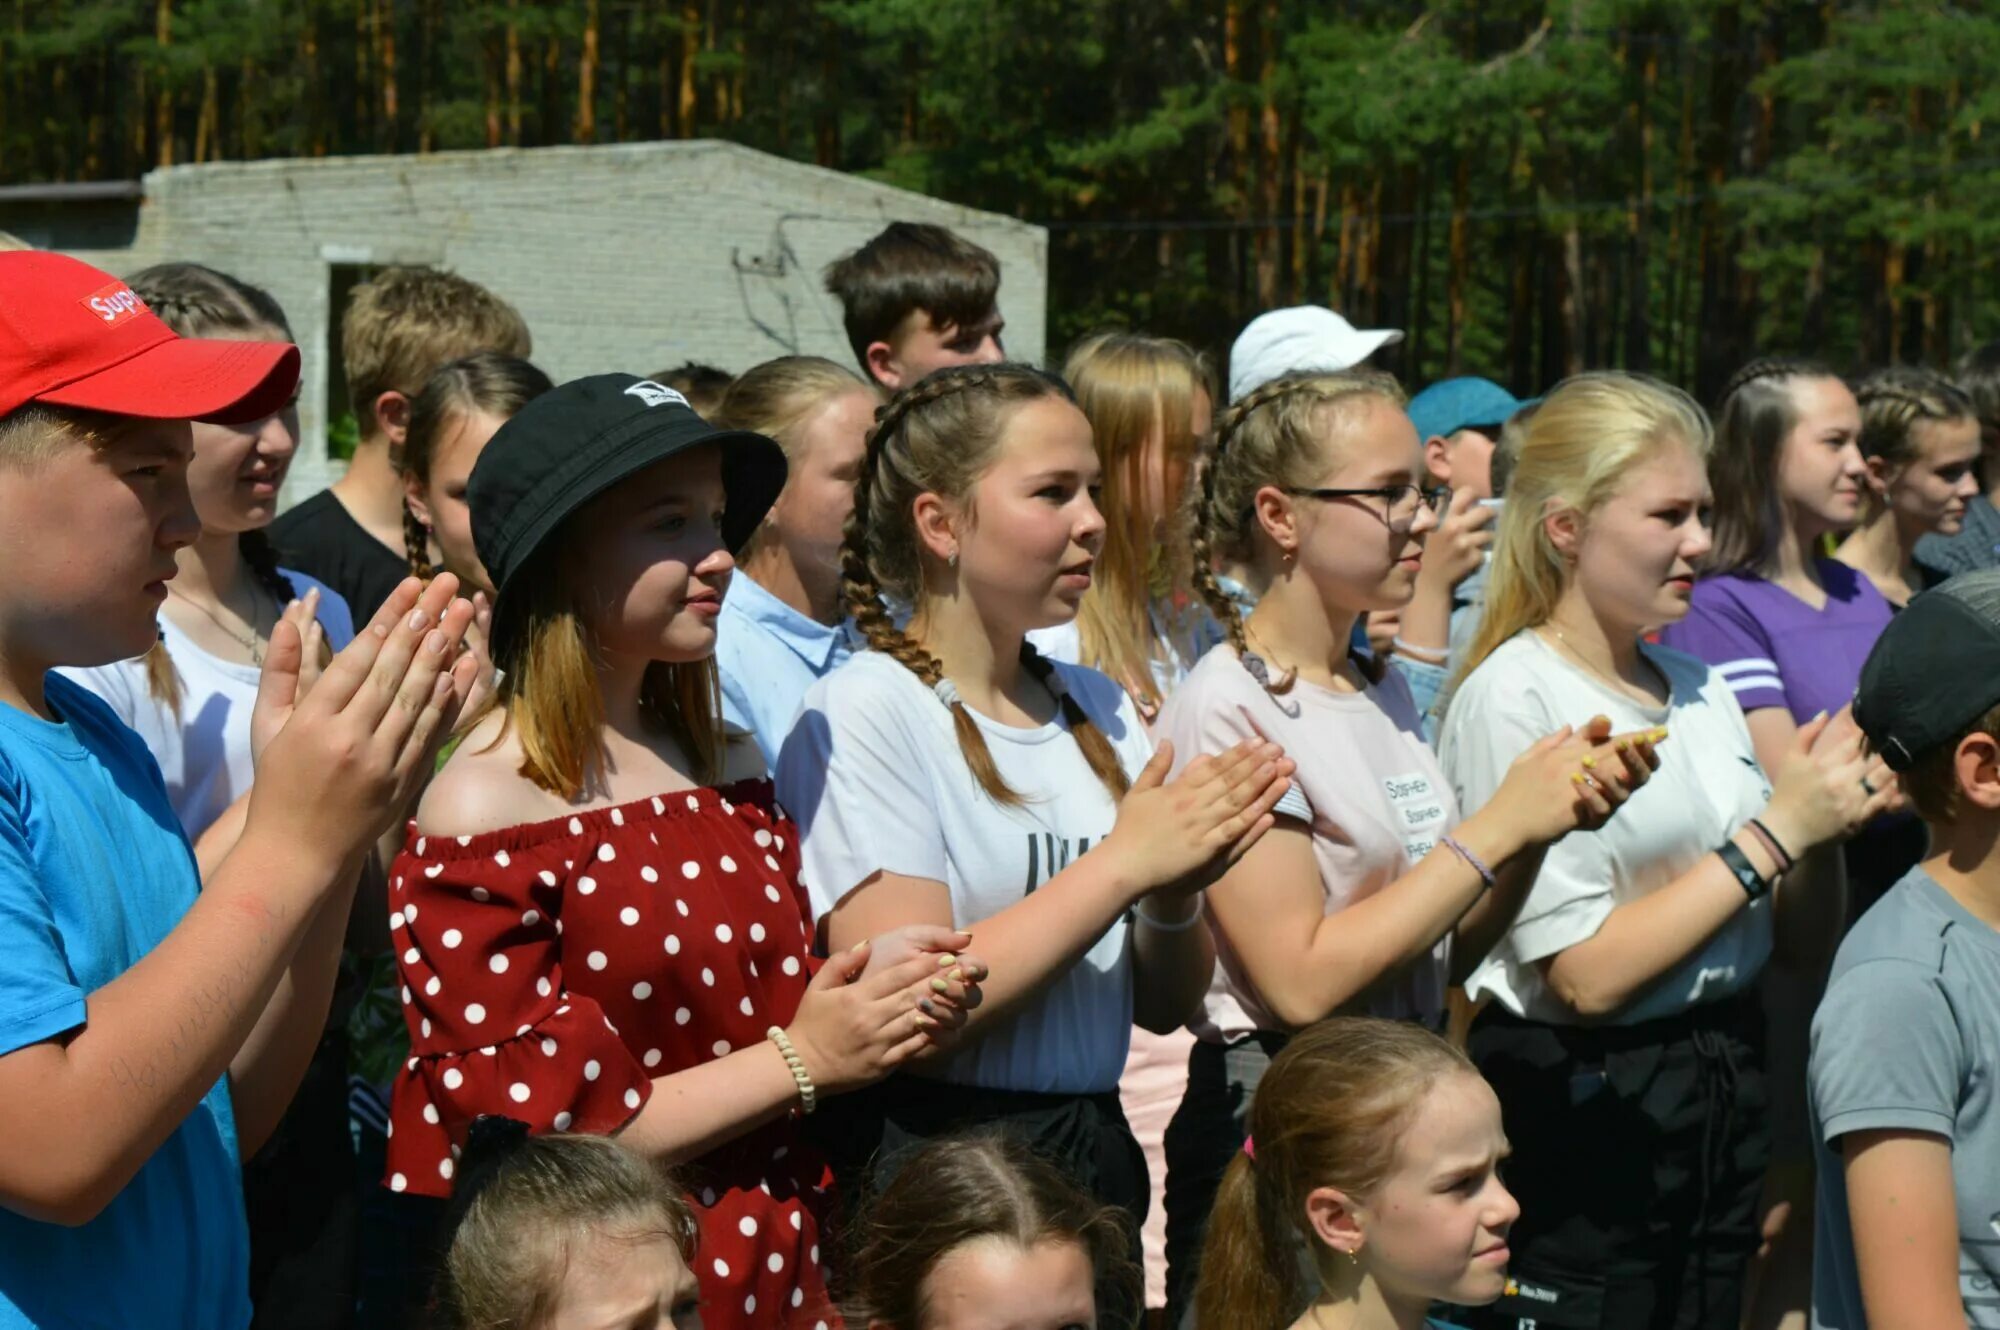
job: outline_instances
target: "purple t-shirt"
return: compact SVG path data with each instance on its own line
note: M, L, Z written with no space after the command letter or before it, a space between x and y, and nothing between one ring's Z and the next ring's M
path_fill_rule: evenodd
M1792 593L1753 574L1729 573L1702 578L1694 588L1689 616L1662 632L1662 642L1707 661L1728 682L1745 714L1767 707L1783 707L1801 725L1823 710L1832 714L1851 702L1866 658L1894 612L1867 576L1845 564L1824 557L1815 563L1828 601L1816 610Z

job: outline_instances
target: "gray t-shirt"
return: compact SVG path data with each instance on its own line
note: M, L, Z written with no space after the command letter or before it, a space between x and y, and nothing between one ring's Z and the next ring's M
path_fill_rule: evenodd
M1960 1287L1968 1324L1978 1330L2000 1329L2000 932L1971 914L1919 867L1900 881L1859 921L1842 945L1811 1031L1810 1092L1819 1160L1812 1324L1815 1330L1866 1330L1838 1139L1846 1133L1873 1128L1932 1133L1950 1140L1960 1252Z

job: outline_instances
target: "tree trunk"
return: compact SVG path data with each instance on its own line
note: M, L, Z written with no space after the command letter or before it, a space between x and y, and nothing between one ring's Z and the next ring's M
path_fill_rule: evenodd
M1469 247L1469 207L1471 151L1462 148L1456 155L1453 170L1450 219L1447 246L1447 327L1444 375L1452 378L1464 372L1463 346L1469 318L1467 291L1470 264Z
M374 26L377 44L377 56L380 73L382 126L381 141L390 152L400 147L399 129L400 125L395 13L391 0L375 0L376 6Z
M678 81L677 138L688 139L694 136L697 107L696 66L703 17L695 0L686 0L682 7L681 52Z
M1257 300L1261 310L1277 307L1280 248L1279 226L1281 181L1281 121L1276 103L1278 0L1264 0L1259 20L1259 86L1261 99L1259 149L1257 165L1259 224L1256 233Z
M600 58L599 48L601 19L600 0L585 0L581 52L578 69L579 79L576 115L573 128L573 141L584 145L596 141L596 100Z
M1649 372L1652 362L1650 314L1650 264L1649 237L1653 224L1653 174L1654 128L1651 104L1657 88L1659 65L1659 46L1649 45L1643 62L1638 101L1639 186L1636 205L1628 221L1627 316L1625 323L1625 365L1634 372Z
M217 74L212 62L203 64L203 92L198 112L192 161L197 163L211 160L211 154L219 156L215 140L219 135L219 95Z
M510 146L522 147L522 97L525 72L517 14L520 0L508 0L508 16L504 30L506 95L507 103L507 138Z
M163 167L174 164L173 99L170 84L163 67L155 104L153 137L156 165ZM155 15L155 39L162 52L171 45L172 29L172 0L156 0Z

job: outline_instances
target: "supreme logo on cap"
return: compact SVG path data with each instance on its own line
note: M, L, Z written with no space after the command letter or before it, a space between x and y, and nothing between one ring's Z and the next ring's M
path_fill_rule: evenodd
M116 326L147 309L142 300L123 281L114 281L103 286L80 302L107 326Z

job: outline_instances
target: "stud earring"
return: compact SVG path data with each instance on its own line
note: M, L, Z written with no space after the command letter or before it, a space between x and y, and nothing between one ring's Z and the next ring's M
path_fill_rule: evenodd
M958 551L955 549L947 555L947 563L948 567L955 569L957 565L959 556Z

